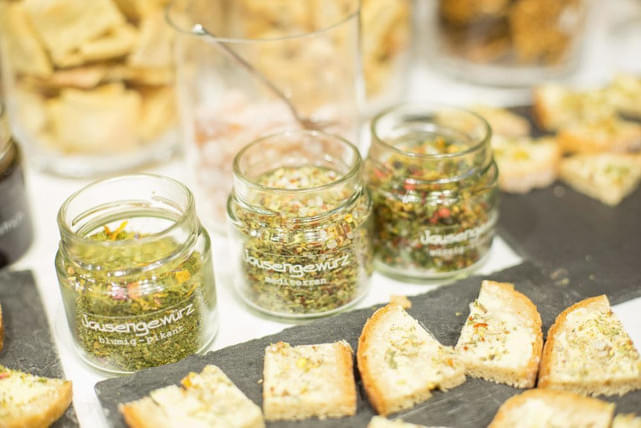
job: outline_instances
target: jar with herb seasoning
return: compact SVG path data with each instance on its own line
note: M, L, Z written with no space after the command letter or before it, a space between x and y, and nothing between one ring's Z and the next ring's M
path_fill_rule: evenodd
M491 131L487 122L480 116L464 110L439 105L424 104L395 107L378 115L371 124L372 143L366 165L366 177L373 201L375 227L374 242L377 269L393 277L423 279L446 277L473 269L490 250L498 215L497 202L497 184L498 170L493 160L490 142Z
M26 190L21 151L11 135L1 102L0 105L0 269L20 258L29 248L33 239L33 233Z
M361 171L362 162L357 148L342 138L315 131L291 131L262 138L248 145L236 155L233 167L234 178L233 191L227 203L237 291L249 305L272 315L295 318L310 317L331 314L353 304L366 293L373 268L373 253L370 239L371 223L371 199L363 183Z
M182 184L166 177L138 174L94 182L70 196L61 207L58 217L61 238L56 260L56 268L68 322L77 350L88 363L103 370L122 373L175 362L205 349L212 340L217 330L216 298L210 238L197 217L191 192Z

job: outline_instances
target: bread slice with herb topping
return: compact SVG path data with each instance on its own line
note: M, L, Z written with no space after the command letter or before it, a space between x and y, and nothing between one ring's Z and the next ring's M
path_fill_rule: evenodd
M635 190L641 178L641 156L626 154L603 153L590 155L586 154L569 157L562 160L560 167L560 178L576 190L609 205L617 205L628 195Z
M542 389L532 389L510 398L502 404L488 428L553 428L557 427L572 428L609 428L611 423L615 405L610 403L564 391L558 391Z
M128 403L119 405L119 409L128 425L133 428L204 428L208 427L233 428L261 428L265 426L260 408L245 396L231 381L220 368L209 364L199 373L191 373L182 379L182 387L172 385L152 391L147 397Z
M619 112L631 117L641 118L641 76L636 76L628 74L618 74L606 89L609 98Z
M492 147L499 170L499 186L501 190L513 193L526 193L535 188L546 187L555 181L558 175L559 164L561 159L561 152L558 144L554 138L531 139L527 138L507 138L495 135L492 139Z
M630 337L625 331L621 322L611 310L608 299L604 294L583 300L569 307L560 314L549 330L542 357L538 385L542 388L563 389L589 395L623 395L629 391L641 388L641 358Z
M558 142L563 152L568 153L595 153L606 152L623 153L638 150L641 146L641 126L639 123L628 121L615 117L608 117L593 121L570 125L559 130L557 137Z
M451 347L442 345L399 305L390 304L377 310L366 323L360 336L357 357L358 367L368 399L378 414L385 415L409 408L430 398L432 389L439 388L444 390L456 387L465 381L464 367Z
M72 382L60 379L44 378L13 370L0 365L0 428L20 428L27 427L31 428L48 427L62 416L71 403L72 399Z
M529 388L535 385L543 343L541 318L536 307L527 296L515 290L513 284L490 281L482 281L479 297L470 304L470 313L463 327L457 344L455 348L465 366L466 374L499 383L503 383L520 388Z
M419 425L405 422L401 420L389 420L383 417L379 416L374 416L368 424L367 428L428 428L423 425Z
M353 353L349 344L343 341L332 343L295 346L282 342L270 345L265 349L263 380L263 410L267 420L299 420L314 417L323 418L335 418L354 415L356 411L356 389L353 371Z
M632 414L618 414L614 419L612 426L612 428L641 428L641 417L637 417L636 415Z

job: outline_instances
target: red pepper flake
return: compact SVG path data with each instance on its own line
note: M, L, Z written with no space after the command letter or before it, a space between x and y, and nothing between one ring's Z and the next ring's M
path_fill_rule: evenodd
M442 218L446 218L450 217L451 213L450 209L446 207L442 207L437 210L438 216Z
M448 358L447 361L448 366L453 367L454 367L454 363L452 358Z
M465 345L464 347L463 345L463 350L466 351L469 349L467 345Z
M488 327L488 324L486 323L476 323L472 326L475 328L484 327Z
M378 169L374 169L373 171L375 175L379 178L384 178L386 174L380 170Z
M413 183L409 182L405 182L403 187L408 191L411 191L416 189L416 185Z
M8 378L10 376L9 372L1 372L0 375L0 380L3 379Z

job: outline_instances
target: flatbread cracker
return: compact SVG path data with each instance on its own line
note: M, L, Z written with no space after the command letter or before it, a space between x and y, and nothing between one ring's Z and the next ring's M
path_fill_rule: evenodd
M126 19L111 0L25 0L23 3L33 24L36 31L40 36L48 49L55 64L61 66L78 65L82 56L72 54L85 43L96 38L117 27L122 26Z
M0 27L2 30L2 48L11 59L11 64L15 72L40 77L44 77L48 76L52 73L53 69L44 47L39 39L25 10L21 3L0 3Z
M136 44L138 37L138 32L136 28L128 24L113 29L101 37L97 39L86 42L79 47L79 52L85 62L100 61L121 57L130 53Z
M90 153L110 153L134 148L137 144L137 135L136 130L138 126L141 100L138 92L125 89L122 84L109 84L90 91L84 91L73 89L62 90L60 97L48 101L48 107L52 128L53 136L57 141L59 146L71 152Z
M163 11L159 10L141 19L140 27L140 35L133 51L128 59L128 64L132 66L141 67L149 67L160 68L173 66L173 54L172 50L174 37L174 30L166 23Z
M142 102L140 121L138 130L141 137L145 140L149 140L160 136L173 125L175 125L176 109L176 100L173 88L169 87L162 87L158 88L148 88L141 90Z

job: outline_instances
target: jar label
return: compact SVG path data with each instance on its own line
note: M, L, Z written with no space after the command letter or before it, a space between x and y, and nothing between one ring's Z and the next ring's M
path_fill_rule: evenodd
M472 248L477 246L493 236L493 231L497 221L498 217L497 213L492 213L487 221L474 227L465 229L446 227L435 227L424 230L420 235L419 240L422 245L426 246L429 254L435 257L451 257L464 254ZM445 233L449 230L454 230L454 233Z
M0 222L0 237L18 228L24 221L26 217L25 213L22 211L16 211L13 216L5 220Z

